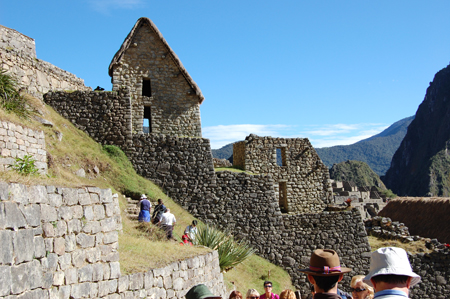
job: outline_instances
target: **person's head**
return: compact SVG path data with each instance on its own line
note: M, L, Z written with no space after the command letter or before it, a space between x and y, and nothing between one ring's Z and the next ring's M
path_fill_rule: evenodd
M363 280L365 276L363 275L357 275L353 277L352 278L351 283L350 285L353 299L363 299L367 298L372 299L374 296L374 291L372 287L367 284L363 282Z
M193 286L186 294L186 299L220 299L223 297L213 295L209 290L204 284L200 284Z
M158 204L162 204L162 199L159 199L157 200Z
M140 198L141 200L146 199L147 199L147 196L144 194L142 194Z
M246 299L259 299L260 295L258 291L254 289L249 289L246 294Z
M287 289L283 291L280 294L279 298L282 299L296 299L296 297L294 291L290 290L291 289Z
M273 292L272 291L273 286L271 281L265 281L264 284L263 283L265 293L269 294Z
M400 288L408 289L419 282L421 280L420 276L413 272L410 264L408 258L406 251L400 248L394 247L385 247L379 249L372 253L369 274L362 280L367 284L374 287L375 291L378 292L385 289Z
M192 222L192 226L194 226L194 228L197 224L198 223L197 220L193 220Z
M328 292L333 289L335 289L334 292L337 292L337 283L343 279L343 274L351 271L351 268L341 267L340 262L339 256L334 250L330 249L316 249L311 255L309 268L305 269L301 269L300 271L308 275L308 279L315 287L315 292Z
M170 211L169 207L168 209L167 207L164 212L165 213L169 213Z
M229 299L243 299L242 294L240 292L235 290L236 291L232 291L229 297Z

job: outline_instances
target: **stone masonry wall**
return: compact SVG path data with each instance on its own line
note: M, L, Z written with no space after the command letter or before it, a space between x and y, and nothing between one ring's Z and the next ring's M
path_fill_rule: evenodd
M330 203L332 193L330 189L328 168L322 162L307 138L283 138L261 137L252 134L244 141L240 142L241 145L235 145L235 148L244 147L244 151L240 150L238 153L236 163L240 163L245 170L259 174L270 174L275 181L275 185L276 194L281 206L285 212L304 213L322 211L328 203ZM281 152L282 166L277 164L277 149ZM245 156L242 158L242 152Z
M226 292L219 266L217 251L170 264L164 268L150 269L146 272L121 276L118 249L118 234L122 227L117 194L113 195L110 189L100 189L95 187L71 188L48 186L27 186L19 184L0 182L0 298L110 298L184 298L185 293L195 284L204 283L212 290L223 296Z
M132 133L130 119L131 110L130 97L126 89L116 92L97 92L93 91L87 92L77 91L69 93L67 92L50 92L44 95L44 102L54 108L57 112L70 121L78 128L89 134L93 139L102 144L112 144L123 147L131 138Z
M45 136L43 131L33 130L29 128L6 121L0 121L0 171L5 171L9 169L8 166L14 164L16 158L24 158L25 155L31 155L35 161L35 166L39 169L39 173L43 174L47 174L47 154L45 146Z
M158 36L146 22L137 32L132 42L133 46L127 49L120 63L114 66L112 75L113 91L125 86L129 87L133 105L132 113L133 131L142 132L143 128L144 106L150 107L151 115L151 133L179 136L201 137L200 103L199 98L192 89L182 74ZM143 78L150 80L151 88L151 96L143 96Z
M6 70L17 79L20 85L30 94L37 97L42 98L43 94L51 90L91 90L91 88L84 85L84 80L78 78L74 75L55 66L49 63L36 58L35 44L34 40L12 29L0 25L0 67Z

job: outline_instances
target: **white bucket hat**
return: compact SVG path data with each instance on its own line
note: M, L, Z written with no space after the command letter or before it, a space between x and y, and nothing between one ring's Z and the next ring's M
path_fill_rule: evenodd
M146 195L144 194L142 194L141 197L141 199L147 199Z
M407 255L406 251L400 248L394 247L385 247L379 249L372 253L369 274L365 277L363 281L369 285L373 287L373 285L370 279L375 276L382 275L403 275L407 276L412 277L411 286L412 286L420 282L421 278L420 276L413 272Z

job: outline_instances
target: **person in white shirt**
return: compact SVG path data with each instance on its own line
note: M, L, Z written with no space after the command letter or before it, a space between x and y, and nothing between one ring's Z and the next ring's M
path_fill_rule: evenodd
M175 216L171 213L169 208L166 208L166 211L163 213L159 222L159 225L165 230L167 237L169 240L173 238L173 228L176 222L176 220Z
M198 230L197 229L196 224L197 226L197 220L193 220L191 225L188 225L185 230L184 233L185 236L186 234L189 238L189 241L194 242L195 238L196 235Z

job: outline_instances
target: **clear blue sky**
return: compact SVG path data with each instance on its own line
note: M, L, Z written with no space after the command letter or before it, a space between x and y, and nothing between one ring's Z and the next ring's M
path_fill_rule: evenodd
M315 147L349 144L378 133L394 122L415 114L435 73L450 63L450 1L372 0L343 1L339 0L299 1L211 1L87 0L65 1L10 0L0 2L0 24L14 29L36 40L37 58L47 61L84 79L86 84L94 88L99 85L110 91L111 86L108 68L110 61L139 17L148 17L154 22L204 94L205 100L201 107L203 136L211 139L212 148L218 148L233 141L242 140L251 132L261 136L286 137L308 137Z

